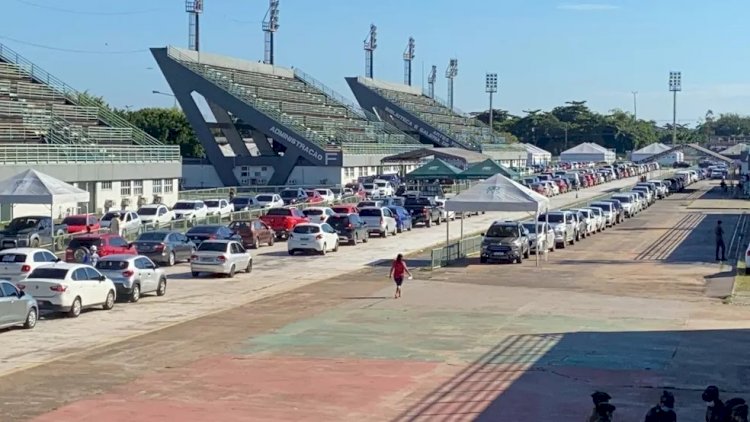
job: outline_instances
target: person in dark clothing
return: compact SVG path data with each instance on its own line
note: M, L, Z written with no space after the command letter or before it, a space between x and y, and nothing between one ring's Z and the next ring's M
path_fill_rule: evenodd
M597 391L591 394L594 407L591 414L587 420L587 422L597 422L601 421L601 412L606 410L600 406L604 404L609 404L609 400L611 400L611 396L605 392ZM613 406L612 413L614 410L614 406Z
M711 385L705 389L702 395L702 400L707 403L707 407L705 419L706 422L723 422L725 409L724 403L720 400L719 393L719 389L715 386Z
M742 416L744 414L744 421L747 421L747 405L745 400L741 398L733 398L728 400L725 404L725 409L722 421L725 422L732 422L743 421Z
M675 400L673 394L665 390L660 397L660 402L649 410L645 417L644 422L677 422L676 414L673 409Z
M722 222L723 221L719 220L715 229L715 236L716 246L715 250L716 260L724 261L726 260L725 255L725 246L723 237L724 233L724 230L722 226ZM721 256L719 253L721 250Z
M749 410L748 405L743 403L744 404L739 404L732 407L731 411L729 413L729 422L748 422L748 414Z

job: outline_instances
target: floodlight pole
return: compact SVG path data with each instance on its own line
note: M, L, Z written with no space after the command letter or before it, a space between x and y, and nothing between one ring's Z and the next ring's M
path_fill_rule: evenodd
M366 63L366 77L373 78L374 71L374 67L373 63L374 59L374 51L377 47L377 27L373 24L371 24L370 29L368 36L364 42L364 46Z
M262 29L265 35L264 52L264 63L272 65L274 64L274 35L279 27L279 0L269 0L269 7L263 22L262 23Z
M493 94L497 92L498 87L497 74L495 73L486 73L486 84L485 89L489 96L489 116L490 136L494 136L494 121L493 98Z
M430 73L428 76L428 90L429 96L430 98L434 98L434 93L435 85L437 70L437 66L433 65L432 65Z
M404 63L405 67L404 72L404 83L409 86L413 85L412 84L412 62L415 56L415 41L413 37L410 37L405 51L403 55Z
M203 0L185 0L185 10L189 15L189 49L195 51L200 51L200 44L199 17L203 12Z
M673 119L672 138L672 142L673 146L677 144L677 124L676 126L677 118L677 92L681 91L681 72L677 71L673 71L669 73L669 89L673 94Z
M452 111L454 107L454 80L457 75L458 70L457 63L457 59L450 59L449 66L446 70L446 75L445 75L448 80L448 105Z

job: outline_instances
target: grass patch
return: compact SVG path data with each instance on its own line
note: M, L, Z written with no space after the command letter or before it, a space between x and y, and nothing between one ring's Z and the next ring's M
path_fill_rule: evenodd
M746 275L746 265L744 259L737 261L736 271L734 281L733 292L731 296L724 299L724 303L746 304L750 299L750 275Z

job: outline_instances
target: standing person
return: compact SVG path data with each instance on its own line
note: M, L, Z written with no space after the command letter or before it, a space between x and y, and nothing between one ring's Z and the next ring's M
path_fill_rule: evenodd
M645 417L644 422L677 422L676 414L674 410L675 399L673 394L667 391L663 391L663 393L658 404L649 410Z
M723 237L724 233L724 230L722 226L722 222L723 221L719 220L715 229L715 238L716 244L715 253L717 261L726 261L725 254L725 245ZM721 260L720 257L719 250L721 253Z
M393 262L390 270L389 277L393 279L396 285L396 289L394 299L401 298L401 287L403 282L404 274L408 274L410 279L413 277L411 273L403 259L403 254L398 254L396 258Z

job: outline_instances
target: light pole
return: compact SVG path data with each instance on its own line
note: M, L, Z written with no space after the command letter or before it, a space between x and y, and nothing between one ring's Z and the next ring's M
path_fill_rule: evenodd
M152 90L152 94L168 96L173 98L174 100L173 108L177 108L177 99L175 95L173 94L163 92L156 90Z
M497 92L498 87L497 74L495 73L486 73L486 83L485 90L489 95L489 116L490 136L494 135L494 124L493 101L493 94Z
M677 120L676 115L677 117L677 92L681 91L681 72L677 71L671 71L669 74L669 89L673 94L673 131L672 142L673 146L677 144L677 128L676 124Z
M637 120L637 97L638 91L632 91L633 99L633 112L634 120Z

